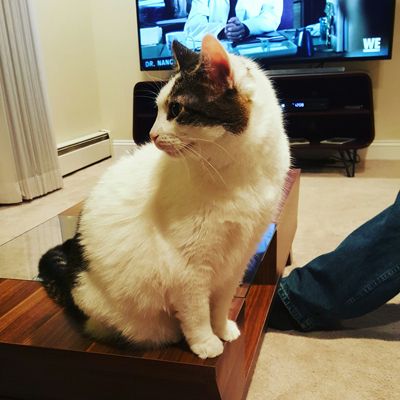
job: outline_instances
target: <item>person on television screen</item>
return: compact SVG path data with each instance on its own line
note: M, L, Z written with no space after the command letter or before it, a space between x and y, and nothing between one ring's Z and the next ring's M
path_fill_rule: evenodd
M220 39L226 39L232 41L240 41L251 35L258 35L269 31L273 31L277 29L280 23L283 11L283 0L193 0L191 10L184 28L187 35L196 41L200 41L205 34L212 34Z
M190 9L191 4L191 0L164 0L166 10L168 18L179 18L186 17L188 14L188 9Z

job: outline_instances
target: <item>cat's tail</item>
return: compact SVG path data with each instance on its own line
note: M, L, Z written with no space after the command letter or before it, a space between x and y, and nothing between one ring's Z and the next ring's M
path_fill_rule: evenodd
M79 307L74 302L71 291L77 283L77 278L79 273L87 269L88 264L83 253L83 248L80 242L80 235L76 234L73 238L66 241L62 244L51 249L40 258L39 265L39 277L49 296L53 299L60 305L65 308L67 312L80 321L83 322L88 318Z

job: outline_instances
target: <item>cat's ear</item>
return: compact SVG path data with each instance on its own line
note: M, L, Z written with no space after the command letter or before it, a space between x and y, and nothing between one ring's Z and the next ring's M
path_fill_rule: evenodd
M179 69L184 72L190 72L194 70L200 62L200 55L197 53L189 49L178 41L174 39L172 46L173 53Z
M201 56L202 63L211 81L220 86L231 87L233 81L232 70L228 54L219 41L213 35L206 35L203 39L202 43Z

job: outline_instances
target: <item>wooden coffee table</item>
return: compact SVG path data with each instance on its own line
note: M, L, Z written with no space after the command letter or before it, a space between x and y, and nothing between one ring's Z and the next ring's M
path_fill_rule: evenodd
M109 399L183 399L188 400L245 399L264 335L264 327L278 281L290 255L290 251L297 224L297 212L300 170L292 170L288 175L285 192L278 216L271 232L272 236L260 265L248 281L240 286L232 303L231 317L237 321L242 333L239 339L231 343L225 343L223 354L215 359L201 360L191 352L185 343L152 351L141 351L125 350L92 341L82 335L76 323L72 320L49 298L39 282L30 280L12 279L0 279L0 399L66 399L70 400ZM78 206L63 213L62 218L76 215Z

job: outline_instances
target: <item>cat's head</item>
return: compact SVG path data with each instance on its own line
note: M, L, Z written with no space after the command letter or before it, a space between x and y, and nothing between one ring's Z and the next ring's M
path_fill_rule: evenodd
M176 73L162 89L157 99L158 113L157 119L150 133L150 137L157 147L172 156L177 157L187 154L193 155L203 151L207 144L224 141L223 137L241 135L246 130L249 119L251 101L248 95L238 88L235 76L237 67L232 65L232 61L238 59L229 55L217 39L210 35L206 35L203 40L200 54L192 51L174 40L173 49L178 69Z

